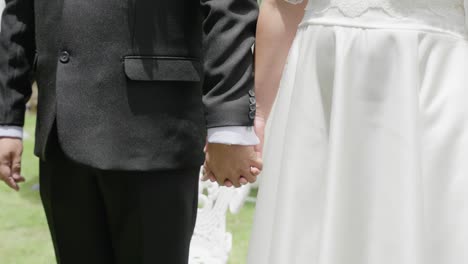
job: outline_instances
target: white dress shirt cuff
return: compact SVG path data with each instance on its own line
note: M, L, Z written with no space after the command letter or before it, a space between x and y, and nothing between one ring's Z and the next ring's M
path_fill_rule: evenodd
M207 139L209 143L215 143L233 145L237 145L252 146L256 145L260 143L260 141L255 132L253 127L241 126L230 126L228 127L223 127L209 128L208 131L208 139Z
M227 144L234 145L247 145L247 146L259 144L259 140L253 128L254 127L234 126L229 127L222 127L212 128L208 129L208 142L213 143ZM0 137L8 137L23 138L23 130L21 127L13 126L0 126Z
M0 137L5 137L22 138L23 136L23 129L22 127L14 126L0 126Z

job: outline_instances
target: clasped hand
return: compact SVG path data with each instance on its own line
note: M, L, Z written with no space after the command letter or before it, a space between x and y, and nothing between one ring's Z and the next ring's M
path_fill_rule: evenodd
M219 185L229 187L239 187L248 183L253 183L255 182L263 167L263 163L260 157L260 154L256 152L253 146L227 145L224 144L208 143L205 149L206 157L204 168L205 169L203 180L217 181Z

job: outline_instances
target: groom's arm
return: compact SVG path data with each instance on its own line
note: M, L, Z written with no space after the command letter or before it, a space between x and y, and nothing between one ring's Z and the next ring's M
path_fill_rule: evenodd
M6 5L2 15L0 31L0 127L2 128L0 136L0 179L13 189L18 190L18 183L25 180L21 175L21 163L22 143L19 139L22 135L22 127L24 124L24 117L26 104L31 94L31 90L32 76L31 72L35 52L34 19L34 7L33 0L6 0Z
M207 170L214 174L221 185L228 183L238 186L247 180L254 183L257 173L252 172L251 167L261 168L261 162L256 155L252 146L257 144L258 140L252 128L256 113L256 104L253 73L253 55L251 49L254 43L256 24L258 13L258 5L256 0L200 0L202 10L204 17L203 29L204 35L204 101L206 112L206 120L209 133L206 160ZM245 143L246 147L236 146L226 148L226 144L235 138L238 142Z
M32 68L35 52L34 19L34 7L33 0L6 0L6 5L2 15L0 35L0 126L2 126L4 132L9 130L9 134L19 135L18 131L24 124L24 116L27 102L30 97L32 89Z
M200 0L204 19L203 27L204 37L204 101L206 112L207 128L239 126L252 127L255 114L255 100L253 70L253 55L251 49L254 43L256 24L258 13L258 6L256 0Z

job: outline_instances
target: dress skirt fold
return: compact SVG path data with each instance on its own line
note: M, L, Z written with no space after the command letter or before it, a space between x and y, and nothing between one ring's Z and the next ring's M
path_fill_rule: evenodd
M468 112L468 43L464 38L442 32L412 29L350 27L304 23L300 26L291 50L267 132L265 155L265 166L260 185L254 226L248 260L251 264L468 264Z

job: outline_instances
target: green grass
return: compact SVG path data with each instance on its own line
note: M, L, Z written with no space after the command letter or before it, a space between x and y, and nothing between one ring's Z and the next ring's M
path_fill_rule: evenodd
M39 196L39 192L33 188L38 182L38 160L32 155L34 142L33 140L35 121L34 115L27 115L25 130L30 136L24 141L23 168L23 175L27 178L27 182L21 186L21 190L18 194L9 189L2 183L0 183L0 264L51 264L55 263L54 258L53 248ZM229 264L241 264L245 263L249 235L253 217L254 205L249 203L236 215L228 214L228 223L227 228L233 235L233 248Z
M247 203L237 215L228 214L227 219L227 228L230 233L233 234L233 246L230 257L229 264L246 264L246 259L249 240L251 227L253 222L253 218L255 206L253 203Z

